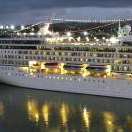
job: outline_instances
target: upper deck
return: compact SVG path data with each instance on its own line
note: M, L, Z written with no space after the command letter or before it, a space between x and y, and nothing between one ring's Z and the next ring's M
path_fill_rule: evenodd
M13 32L10 36L6 37L7 36L1 37L0 38L0 49L22 49L26 50L30 49L37 50L48 50L69 51L77 51L96 52L106 52L104 53L111 52L119 52L132 53L132 45L127 43L126 44L122 44L117 36L119 35L115 34L114 34L110 36L109 35L105 36L107 34L101 34L100 33L101 37L98 36L98 37L90 32L87 32L90 30L88 29L82 32L82 30L72 31L55 32L50 30L52 24L46 24L44 25L46 26L42 27L36 31L35 32L36 27L34 25L28 28L22 29L23 30ZM102 25L106 26L105 24ZM31 28L30 30L28 29Z
M97 41L99 42L92 41L86 42L88 41L72 42L67 40L63 42L58 40L57 40L53 42L49 41L48 42L46 37L38 36L40 37L34 36L35 37L31 36L26 37L22 36L23 37L18 36L20 37L3 38L0 38L0 49L34 49L43 50L47 49L52 50L69 51L81 51L98 52L123 52L132 53L132 46L128 45L123 45L118 43L112 44L111 42ZM50 39L49 37L48 39Z

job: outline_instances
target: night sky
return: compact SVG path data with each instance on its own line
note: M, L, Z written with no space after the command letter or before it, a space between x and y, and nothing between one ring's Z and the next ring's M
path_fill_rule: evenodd
M70 18L77 19L81 18L87 19L85 18L92 19L105 19L124 18L131 18L132 14L132 0L0 0L0 23L3 24L7 24L12 23L10 24L23 23L33 23L45 20L46 16L50 17L52 16Z

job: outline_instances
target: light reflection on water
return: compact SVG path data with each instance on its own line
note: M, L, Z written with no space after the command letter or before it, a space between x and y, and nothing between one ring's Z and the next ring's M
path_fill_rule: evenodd
M40 90L34 90L19 88L11 86L8 86L1 84L0 97L0 132L132 132L132 100L101 97L85 95L70 94L64 93L51 92Z

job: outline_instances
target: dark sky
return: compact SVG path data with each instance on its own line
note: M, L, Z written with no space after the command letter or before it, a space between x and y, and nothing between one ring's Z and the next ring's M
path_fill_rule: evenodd
M86 18L86 17L90 17L92 19L101 17L102 19L105 17L111 18L118 17L131 17L132 15L132 0L0 0L0 23L26 23L33 22L33 23L44 19L45 16L50 16L53 14L55 14L57 16L64 16L72 18L72 16L75 17L75 16L79 18L80 17L82 16Z

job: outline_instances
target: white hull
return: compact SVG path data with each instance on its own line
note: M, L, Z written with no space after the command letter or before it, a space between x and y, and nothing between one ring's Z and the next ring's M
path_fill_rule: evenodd
M77 76L56 75L50 75L46 76L41 74L33 75L31 75L20 72L15 68L8 68L7 70L7 66L3 67L0 67L0 81L5 83L22 87L32 88L39 89L50 90L55 91L59 91L75 93L79 93L97 95L108 96L113 97L132 98L132 81L130 80L115 80L111 79L97 78L89 77L85 78Z

